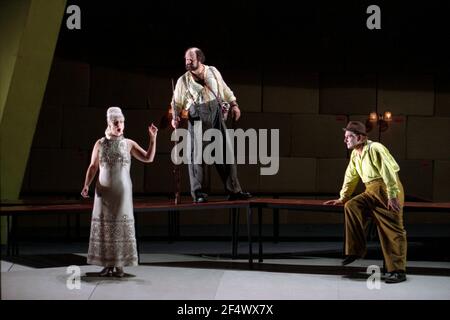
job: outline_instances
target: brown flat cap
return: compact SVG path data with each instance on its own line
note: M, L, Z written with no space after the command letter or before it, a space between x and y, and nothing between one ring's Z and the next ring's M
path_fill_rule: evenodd
M355 134L359 134L367 136L366 127L362 122L356 121L350 121L347 125L347 127L342 129L345 131L349 131L355 133Z

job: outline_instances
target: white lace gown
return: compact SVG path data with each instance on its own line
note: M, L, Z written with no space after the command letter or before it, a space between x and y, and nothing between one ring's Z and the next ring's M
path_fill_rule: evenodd
M132 189L130 174L131 157L126 139L122 136L114 139L101 138L99 153L99 176L96 186L91 226L87 263L107 267L115 267L134 266L138 264L138 259L134 223Z

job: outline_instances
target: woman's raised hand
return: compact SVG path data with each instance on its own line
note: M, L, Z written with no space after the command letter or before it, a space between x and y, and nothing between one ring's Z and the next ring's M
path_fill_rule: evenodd
M155 139L156 139L157 134L158 130L158 128L152 123L148 128L150 138Z

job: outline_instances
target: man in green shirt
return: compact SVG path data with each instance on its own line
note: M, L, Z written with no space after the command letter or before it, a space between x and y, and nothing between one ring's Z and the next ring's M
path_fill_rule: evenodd
M407 246L406 233L403 223L403 214L404 194L403 187L398 176L399 166L386 147L379 143L368 140L365 125L358 121L350 121L345 130L344 142L348 149L352 149L349 163L345 173L344 182L341 190L339 199L327 201L323 204L336 205L344 204L345 220L345 258L341 264L348 265L357 259L366 256L366 240L365 229L369 216L377 223L379 237L388 273L385 278L386 283L395 283L405 281L406 257ZM366 191L352 198L351 197L360 179L365 183Z

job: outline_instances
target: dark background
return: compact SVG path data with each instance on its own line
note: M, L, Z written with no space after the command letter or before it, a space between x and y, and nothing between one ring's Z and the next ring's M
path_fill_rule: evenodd
M94 141L104 135L106 108L114 104L123 108L126 119L125 135L146 148L148 141L146 126L153 120L160 128L155 162L147 166L134 160L132 167L133 190L136 196L173 197L173 167L170 161L170 129L162 127L160 120L166 114L171 97L171 81L184 73L184 52L188 47L199 46L206 54L206 64L218 67L227 83L236 94L243 114L238 126L244 128L280 128L280 170L276 176L260 176L258 165L239 165L238 176L244 189L258 195L272 195L314 198L336 198L340 189L349 154L344 145L342 128L348 120L365 121L370 111L392 111L395 118L386 132L371 131L370 138L386 145L400 165L400 174L408 200L435 201L450 201L450 56L448 10L448 1L307 1L272 1L265 3L258 1L88 1L68 1L67 5L78 4L81 10L81 30L68 30L64 14L55 54L22 188L22 198L45 196L79 200ZM306 228L306 234L314 234L317 226L333 224L337 233L320 230L319 235L340 235L342 217L336 214L316 213L296 215L280 211L280 224L290 228L295 236ZM408 231L417 223L416 235L448 236L449 215L427 213L406 215L405 219ZM185 226L209 225L203 232L216 235L212 225L228 225L228 212L222 215L183 215L180 223ZM381 7L381 30L368 30L366 8L373 3ZM35 219L26 224L32 228L65 225L66 219ZM147 216L139 222L141 227L161 225L165 235L166 217ZM223 186L214 172L211 181L211 194L223 197ZM189 196L188 175L184 165L181 190ZM87 214L81 224L88 231L90 221ZM268 211L264 222L271 224L272 216Z
M99 1L69 1L67 5L78 4L82 11L82 29L75 31L62 27L57 49L57 55L97 63L119 66L144 68L153 72L166 72L170 70L182 70L183 51L190 46L199 46L206 52L207 62L220 65L222 69L245 68L259 70L272 67L286 67L301 70L324 72L334 71L343 72L363 71L368 72L401 71L446 72L450 71L448 38L449 32L448 13L449 5L447 1L306 1L223 1L123 1L119 2ZM366 26L367 15L366 10L371 3L381 7L381 30L369 30Z

